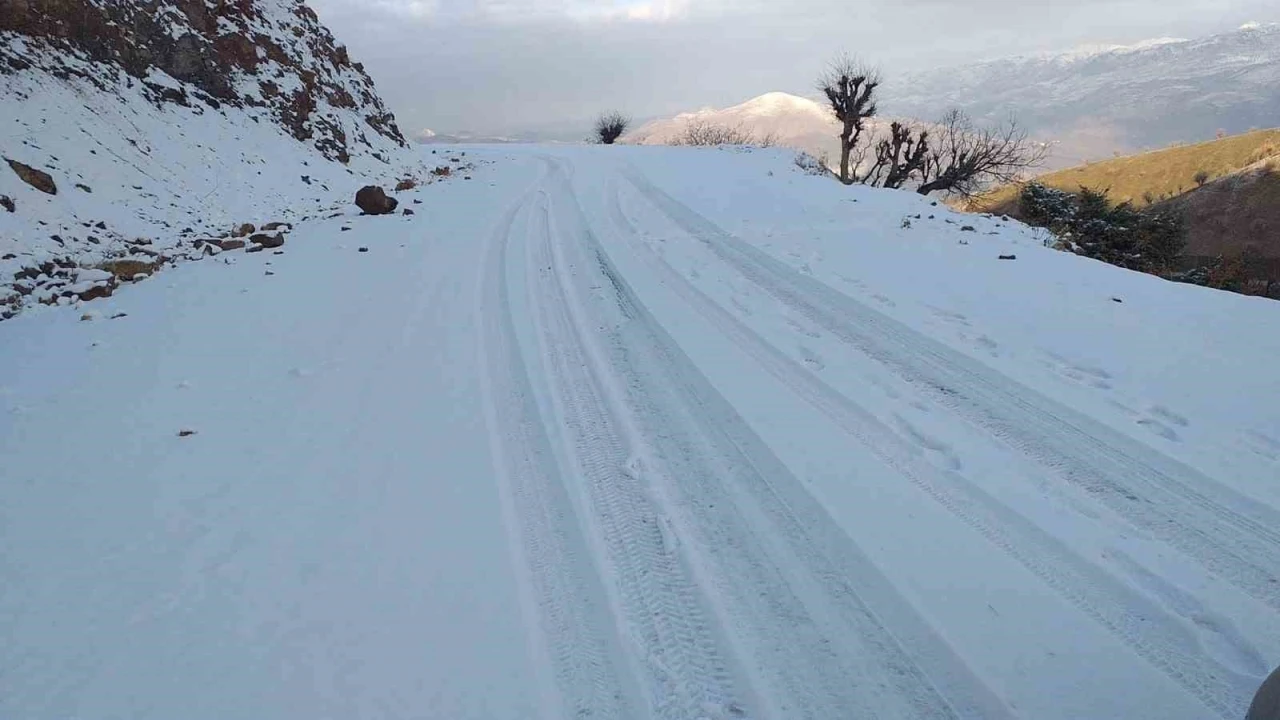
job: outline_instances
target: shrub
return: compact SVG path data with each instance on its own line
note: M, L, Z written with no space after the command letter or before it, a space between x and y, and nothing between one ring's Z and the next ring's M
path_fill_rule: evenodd
M615 111L605 113L598 117L594 129L594 139L601 144L612 145L623 135L630 124L630 119L619 112Z

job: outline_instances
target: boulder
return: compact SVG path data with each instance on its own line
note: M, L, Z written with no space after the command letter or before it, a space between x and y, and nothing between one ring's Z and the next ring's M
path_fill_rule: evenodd
M398 204L397 200L386 195L385 191L381 187L372 185L361 188L357 193L355 199L355 204L361 209L364 214L374 215L387 214L394 212Z
M252 235L249 239L251 243L267 248L276 248L281 247L284 243L284 236L280 233L270 234L261 233Z
M57 188L51 176L47 173L19 162L5 158L11 168L24 182L36 189L47 194L57 195Z
M242 238L250 235L257 231L256 226L250 223L246 223L239 226L233 233L233 237Z
M267 223L261 227L261 231L266 232L272 232L284 228L291 228L291 224L287 222L276 221L276 222Z
M395 191L398 192L406 191L414 189L417 185L416 179L406 178L399 181L395 187Z

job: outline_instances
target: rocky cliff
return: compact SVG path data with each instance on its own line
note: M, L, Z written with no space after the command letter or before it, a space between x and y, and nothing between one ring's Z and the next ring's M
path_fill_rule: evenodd
M107 91L124 77L141 84L147 97L154 103L201 104L214 109L229 106L262 111L297 140L311 144L328 158L346 163L353 153L367 152L378 155L387 142L403 146L405 142L392 114L384 106L362 66L352 60L302 0L0 0L0 74L36 68L63 79L78 77Z

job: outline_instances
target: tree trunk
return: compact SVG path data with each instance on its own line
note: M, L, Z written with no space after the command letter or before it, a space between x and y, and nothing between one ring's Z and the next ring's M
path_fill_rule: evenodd
M842 142L840 168L840 178L842 183L848 185L853 183L849 169L849 163L851 151L851 146L846 142Z

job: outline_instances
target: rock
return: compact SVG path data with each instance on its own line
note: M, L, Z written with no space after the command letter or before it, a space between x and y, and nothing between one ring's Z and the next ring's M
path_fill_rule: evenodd
M415 214L413 210L409 208L405 208L402 214L406 216L411 216Z
M976 232L976 227L969 225L964 225L959 229L963 232Z
M264 232L270 232L278 230L282 228L291 228L291 223L277 221L263 225L261 229Z
M266 248L277 248L282 246L285 242L283 234L279 233L271 234L260 233L252 235L249 239L251 243Z
M110 316L110 319L118 319L123 318L128 316L128 314L124 312L118 312Z
M412 200L413 204L422 204L422 202L420 199L416 199L416 198Z
M252 245L245 250L246 253L251 253L262 252L265 248L260 245Z
M432 174L439 177L446 177L450 176L451 172L451 167L442 165L435 168L431 171Z
M211 244L216 245L223 251L230 251L244 248L246 244L244 240L240 239L228 239L226 240L213 240L207 241Z
M51 176L47 173L19 162L5 158L7 162L13 171L26 183L36 189L47 194L57 195L57 188Z
M256 226L250 223L246 223L241 225L232 233L233 237L242 238L250 235L257 231Z
M178 432L178 436L183 438L193 436L197 432L189 429L183 429Z
M265 276L274 276L275 274L274 272L270 270L266 270L264 273Z
M382 187L370 185L362 188L356 193L355 204L366 214L373 215L388 214L394 211L398 204L397 200L387 196Z
M363 246L358 248L358 252L363 253L369 252L369 248Z
M92 189L88 186L84 184L80 183L75 183L75 187L80 190L87 193L92 193Z
M84 313L80 318L81 321L92 321L97 317L96 313L91 312L89 313Z
M2 207L9 212L12 213L16 211L16 206L14 201L8 195L0 195L0 207Z
M93 225L100 230L105 230L107 227L104 221L100 221Z
M399 181L395 187L396 192L411 190L417 187L417 181L411 178L406 178Z
M1122 299L1116 297L1112 297L1111 300L1116 303L1123 303Z
M346 232L351 230L351 227L347 226L342 226L340 229L341 232Z
M1017 260L1016 255L999 255L997 259L1004 260Z
M18 256L10 252L5 254L6 255L0 256L0 260L9 260L14 259Z

